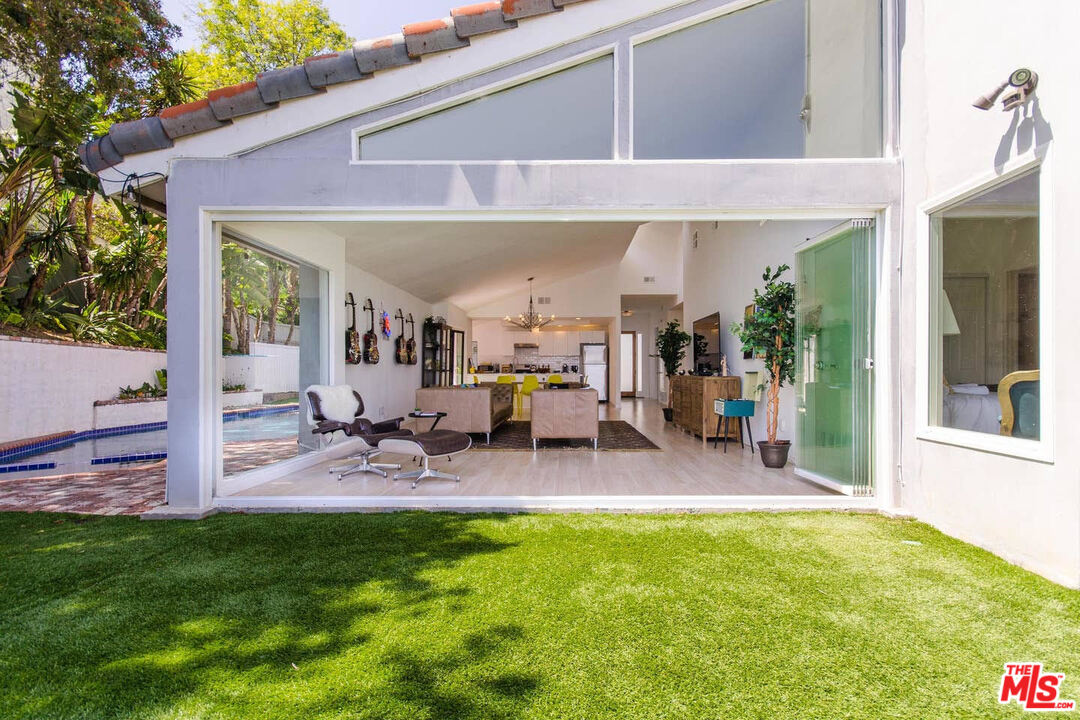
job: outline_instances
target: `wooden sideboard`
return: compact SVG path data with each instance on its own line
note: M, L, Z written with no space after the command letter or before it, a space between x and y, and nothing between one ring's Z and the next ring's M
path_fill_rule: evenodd
M682 375L678 375L671 378L673 421L675 426L702 437L703 445L707 446L708 439L716 436L717 417L714 412L714 399L737 399L741 397L741 378L737 376L714 377ZM729 439L739 441L741 434L741 427L735 422L736 427L729 428L727 435Z

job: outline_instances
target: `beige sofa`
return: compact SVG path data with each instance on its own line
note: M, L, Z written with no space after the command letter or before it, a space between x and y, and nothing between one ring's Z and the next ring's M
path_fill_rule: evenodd
M489 444L491 432L510 419L513 413L513 385L506 384L469 388L421 388L416 391L416 407L425 412L447 412L436 428L469 433L484 433Z
M536 390L531 394L531 434L535 451L538 439L553 438L572 439L585 438L592 439L595 450L598 444L599 414L598 392L594 389L568 389Z

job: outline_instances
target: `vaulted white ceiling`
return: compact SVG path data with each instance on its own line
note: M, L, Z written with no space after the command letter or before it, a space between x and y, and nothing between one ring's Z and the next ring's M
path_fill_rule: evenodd
M322 222L320 228L346 240L346 257L349 262L428 302L450 301L467 311L524 288L528 277L535 276L538 287L620 261L641 223L565 222L496 223L492 222Z

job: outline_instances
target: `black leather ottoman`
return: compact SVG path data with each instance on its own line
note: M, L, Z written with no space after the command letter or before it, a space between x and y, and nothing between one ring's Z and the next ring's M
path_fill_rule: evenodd
M412 488L415 489L421 480L430 478L452 480L460 483L460 476L429 469L429 458L444 456L448 458L471 449L472 439L465 433L449 430L436 430L409 436L391 437L381 440L378 447L381 451L423 458L423 469L415 471L395 474L393 480L412 480Z

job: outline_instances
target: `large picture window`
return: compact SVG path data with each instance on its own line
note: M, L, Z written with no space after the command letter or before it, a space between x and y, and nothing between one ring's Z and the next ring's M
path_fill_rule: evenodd
M359 159L363 161L424 161L579 160L612 158L614 142L614 61L610 55L413 120L359 138Z
M862 158L880 156L882 148L882 112L881 9L879 0L769 0L640 43L634 48L633 112L634 158L646 159Z
M1039 172L1035 170L983 191L930 215L931 233L930 333L932 398L929 421L932 426L1031 440L1041 440L1040 296Z

